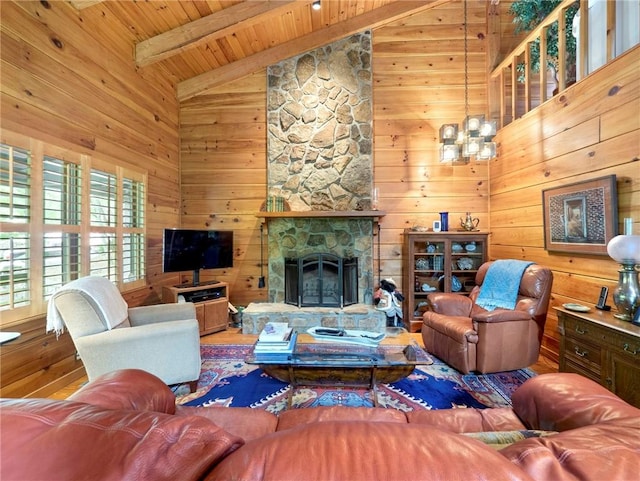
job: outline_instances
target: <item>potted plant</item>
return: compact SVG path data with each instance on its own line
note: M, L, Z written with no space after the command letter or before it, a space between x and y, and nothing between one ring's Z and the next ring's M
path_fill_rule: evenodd
M513 21L516 25L515 33L529 32L535 29L563 0L514 0L508 11L513 17ZM566 69L567 75L566 84L569 85L575 82L576 48L576 41L570 28L579 6L579 2L575 2L572 6L565 11L565 21L567 26L566 33ZM554 22L547 30L547 67L552 73L557 85L558 81L559 60L558 49L558 23ZM531 45L530 57L531 61L531 71L535 73L540 72L540 41L538 37ZM525 63L519 63L516 68L519 73L518 80L523 83L525 79Z

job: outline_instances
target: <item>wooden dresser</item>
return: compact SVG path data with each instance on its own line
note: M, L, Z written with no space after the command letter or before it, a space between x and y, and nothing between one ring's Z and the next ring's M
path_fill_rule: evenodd
M611 312L600 311L594 308L585 313L570 311L562 307L557 307L558 317L558 329L561 337L559 367L560 372L572 372L581 374L601 384L632 405L640 407L640 327L614 317Z

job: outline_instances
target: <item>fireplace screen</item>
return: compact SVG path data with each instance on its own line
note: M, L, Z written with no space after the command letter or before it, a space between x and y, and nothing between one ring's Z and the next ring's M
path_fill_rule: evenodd
M310 307L314 306L329 307L344 307L358 302L358 267L357 258L342 258L329 254L313 254L300 258L285 258L285 303L296 305L300 307Z

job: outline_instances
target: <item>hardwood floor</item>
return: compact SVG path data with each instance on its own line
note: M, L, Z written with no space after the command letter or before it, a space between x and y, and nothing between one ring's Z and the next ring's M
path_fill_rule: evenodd
M240 328L229 328L228 330L201 337L201 344L253 344L256 340L258 335L248 335L242 334ZM62 400L67 398L80 388L87 380L86 376L81 378L49 396L50 399L55 399ZM541 357L535 365L529 367L538 374L554 372L558 372L558 364L546 358ZM420 333L413 333L412 335L420 346L424 347Z

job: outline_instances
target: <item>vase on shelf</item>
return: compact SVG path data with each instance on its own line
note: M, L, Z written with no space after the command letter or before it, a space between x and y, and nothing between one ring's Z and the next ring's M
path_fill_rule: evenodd
M440 212L441 231L445 232L448 231L448 212Z

